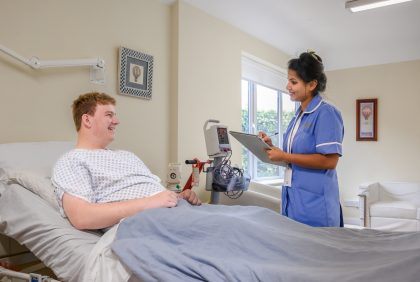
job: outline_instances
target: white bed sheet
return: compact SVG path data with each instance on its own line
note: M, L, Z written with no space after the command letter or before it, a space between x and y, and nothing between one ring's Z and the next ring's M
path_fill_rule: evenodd
M128 281L132 282L139 281L135 277L131 275L131 271L123 265L111 249L111 245L114 240L117 231L118 225L116 225L106 232L92 249L87 259L87 264L83 272L80 276L80 281L92 282L101 281Z

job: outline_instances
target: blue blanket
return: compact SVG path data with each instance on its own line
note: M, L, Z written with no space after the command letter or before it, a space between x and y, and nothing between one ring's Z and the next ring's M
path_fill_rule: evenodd
M339 228L314 228L293 221L265 208L255 207L213 205L191 206L182 200L176 208L161 208L144 211L126 219L119 226L112 248L121 261L142 281L275 281L419 281L420 273L420 233L388 233L369 230L354 230Z

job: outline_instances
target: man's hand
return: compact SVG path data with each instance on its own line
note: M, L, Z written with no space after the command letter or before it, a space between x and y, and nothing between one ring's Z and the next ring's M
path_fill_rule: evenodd
M164 207L168 208L177 206L178 198L178 194L172 191L166 190L167 191L160 192L154 195L147 198L145 199L149 199L148 207L146 208L159 208Z
M185 199L187 201L191 204L194 205L201 205L201 202L197 195L190 189L186 189L179 194L179 198Z

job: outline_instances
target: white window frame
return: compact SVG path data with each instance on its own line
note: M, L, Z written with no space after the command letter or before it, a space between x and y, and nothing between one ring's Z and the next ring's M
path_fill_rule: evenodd
M286 93L285 88L287 84L287 71L275 65L261 59L248 53L242 52L242 80L248 81L248 93L252 93L248 97L249 117L248 115L249 132L256 133L256 112L257 102L256 104L257 94L255 90L257 84L270 88L277 91L278 99L277 107L279 127L277 132L281 132L282 116L282 101L281 97L283 93ZM249 165L250 167L249 171L254 182L255 181L270 185L277 186L282 184L283 180L280 175L271 177L257 178L257 158L249 152L248 155ZM279 144L282 145L281 134L279 137Z

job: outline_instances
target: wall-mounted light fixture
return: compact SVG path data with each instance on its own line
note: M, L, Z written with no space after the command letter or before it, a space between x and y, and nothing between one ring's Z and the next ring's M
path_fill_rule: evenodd
M105 62L102 58L84 59L76 59L54 60L41 60L37 57L33 57L29 59L23 57L12 50L0 44L0 51L29 66L34 69L40 69L56 67L77 67L90 66L90 81L94 83L101 84L105 84Z
M350 0L345 3L345 8L349 9L353 12L358 12L366 10L371 9L382 7L390 5L397 4L405 2L412 1L413 0Z

